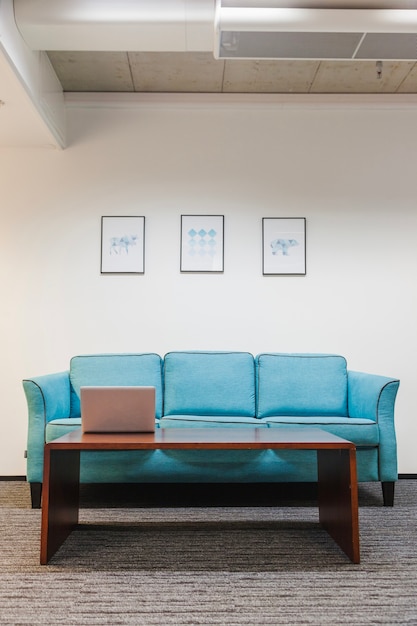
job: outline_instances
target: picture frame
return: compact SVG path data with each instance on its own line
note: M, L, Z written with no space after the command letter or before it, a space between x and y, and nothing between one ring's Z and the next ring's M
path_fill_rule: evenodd
M145 216L102 216L101 221L101 274L144 274L144 269L145 219Z
M300 217L294 218L290 218L272 217L274 218L262 218L262 269L263 275L306 275L306 218Z
M215 272L220 273L224 271L224 215L181 215L180 272Z

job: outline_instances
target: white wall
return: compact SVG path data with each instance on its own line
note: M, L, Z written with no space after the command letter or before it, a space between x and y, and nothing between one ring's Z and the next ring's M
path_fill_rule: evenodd
M0 151L2 234L0 271L2 288L0 390L3 404L0 416L0 475L24 475L27 413L21 378L67 369L71 355L107 351L154 351L161 354L174 349L231 349L252 351L291 351L332 352L346 355L350 368L401 378L396 414L400 473L417 473L415 446L417 403L415 366L417 305L416 189L417 111L336 106L308 108L194 107L70 109L68 119L70 147L63 151L25 149ZM102 215L146 215L146 258L144 276L100 276L100 219ZM261 250L261 219L266 216L307 218L307 275L303 277L262 277ZM179 267L180 214L223 214L225 218L225 274L180 274Z

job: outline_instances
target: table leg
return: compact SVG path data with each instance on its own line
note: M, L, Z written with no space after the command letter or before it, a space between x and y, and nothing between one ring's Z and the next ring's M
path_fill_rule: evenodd
M322 525L354 564L360 562L357 474L356 467L356 449L339 449L329 450L319 449L317 453L318 457L318 484L319 518Z
M79 484L80 452L76 450L61 450L49 449L46 445L45 452L41 531L41 545L40 564L46 564L62 544L78 523L79 505Z

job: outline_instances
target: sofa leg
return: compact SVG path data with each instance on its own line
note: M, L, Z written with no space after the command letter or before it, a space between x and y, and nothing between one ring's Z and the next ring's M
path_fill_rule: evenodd
M381 483L382 487L383 496L383 500L384 506L388 506L393 507L394 503L394 490L395 482L393 481L386 481Z
M41 507L42 487L42 483L30 483L31 499L32 508L35 509L40 509Z

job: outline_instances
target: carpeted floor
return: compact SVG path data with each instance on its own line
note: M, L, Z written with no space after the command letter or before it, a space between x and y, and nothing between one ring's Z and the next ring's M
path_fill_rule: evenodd
M383 508L379 484L360 485L360 515L361 565L353 565L318 524L318 514L314 502L282 502L279 507L263 506L203 506L139 506L131 500L125 507L116 496L101 506L88 492L84 492L80 529L74 532L47 566L39 566L40 511L30 509L29 487L24 482L0 482L0 624L101 625L227 625L234 626L275 625L417 625L417 480L400 480L396 488L395 508Z

